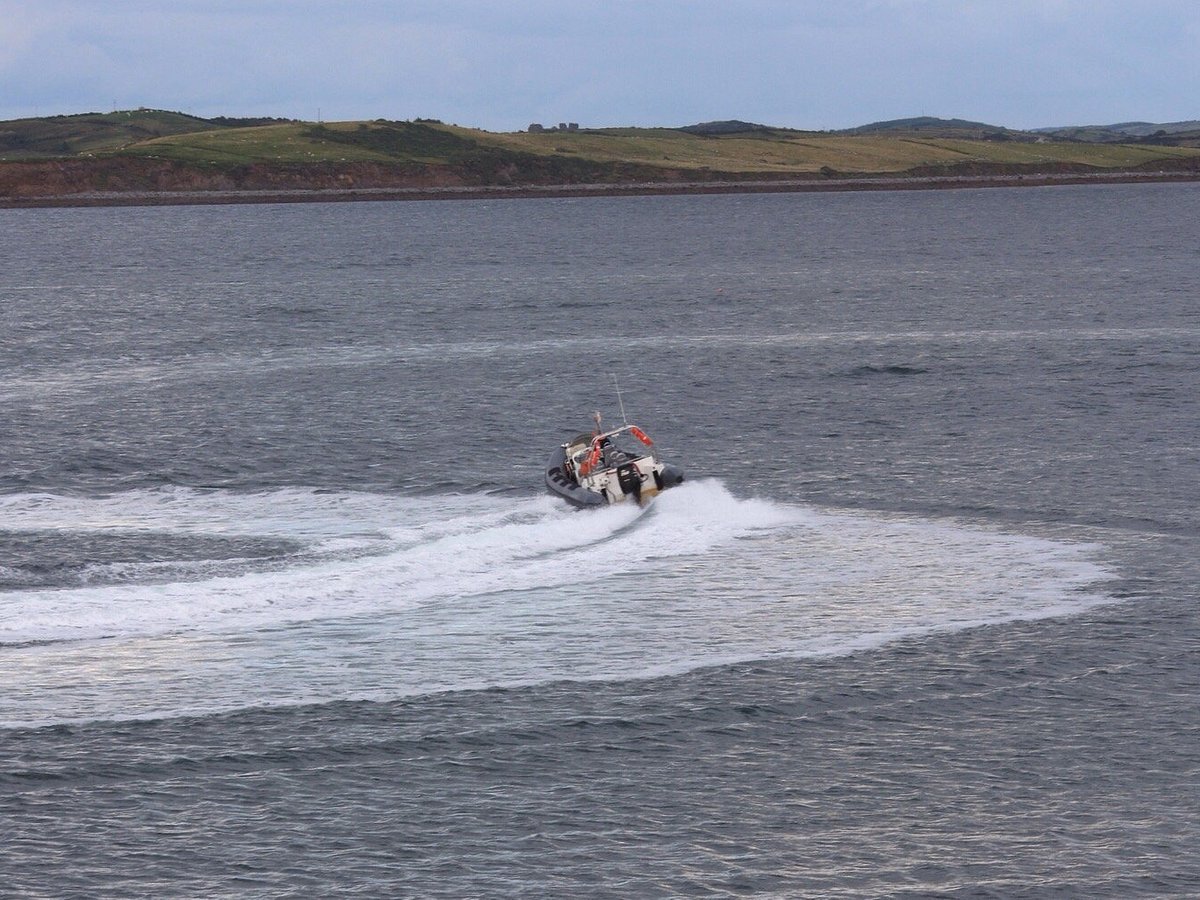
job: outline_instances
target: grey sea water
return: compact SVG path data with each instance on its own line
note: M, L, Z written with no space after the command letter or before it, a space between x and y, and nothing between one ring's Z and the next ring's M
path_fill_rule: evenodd
M1200 529L1200 190L1193 186L1114 186L853 194L3 211L0 225L0 895L19 897L732 897L1111 897L1200 895ZM541 465L553 445L585 427L594 408L617 418L614 374L631 415L690 476L648 508L572 512L542 493Z

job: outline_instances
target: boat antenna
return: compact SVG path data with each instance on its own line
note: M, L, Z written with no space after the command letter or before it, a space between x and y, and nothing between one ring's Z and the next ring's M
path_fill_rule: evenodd
M611 373L613 379L618 401L623 425L628 425L627 417L617 377L615 373Z

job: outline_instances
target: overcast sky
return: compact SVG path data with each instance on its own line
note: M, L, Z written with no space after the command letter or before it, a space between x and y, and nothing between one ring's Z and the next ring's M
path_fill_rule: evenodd
M1072 124L1200 119L1200 0L525 0L0 0L0 119L145 107L179 110L202 116L275 116L332 120L427 117L494 130L520 130L532 122L574 121L584 125L674 125L733 118L796 128L829 129L921 114L965 118L1016 128Z

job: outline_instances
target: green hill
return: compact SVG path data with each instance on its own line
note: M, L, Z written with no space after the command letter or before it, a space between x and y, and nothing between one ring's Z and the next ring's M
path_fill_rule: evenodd
M736 120L723 120L703 123L682 127L677 129L685 133L708 136L721 136L735 134L772 134L781 130L768 126Z
M1088 145L1033 139L1005 141L905 132L896 135L798 132L785 130L737 131L719 134L693 134L681 129L607 129L600 131L495 134L470 131L479 142L537 154L551 154L608 163L623 162L714 175L776 177L838 173L859 175L908 173L914 170L978 171L982 169L1044 171L1131 168L1198 155L1192 149L1147 146L1138 144Z
M1088 173L1140 170L1200 170L1200 148L1154 136L1114 143L1069 141L962 120L903 119L840 132L803 132L732 120L675 128L614 128L495 133L428 120L313 123L273 119L201 119L174 112L139 110L106 114L93 113L0 123L0 196L16 198L130 191L341 190L363 188L464 187L785 180L791 179Z
M1192 154L1192 148L1148 147L1133 138L1122 144L1095 142L1090 146L964 120L923 117L882 122L837 132L802 132L731 120L674 128L620 128L498 133L447 125L431 120L318 123L254 119L203 119L166 111L141 110L106 114L93 113L0 123L0 158L96 157L152 159L197 166L222 167L269 164L340 164L363 163L452 167L485 176L507 170L514 174L558 174L570 181L618 173L619 166L736 175L805 174L831 170L844 173L897 173L920 167L952 168L957 165L1125 167Z
M1185 146L1196 146L1200 138L1200 121L1190 120L1169 123L1130 122L1101 125L1067 126L1036 129L1036 133L1052 139L1103 143L1140 141Z
M858 135L892 136L899 137L909 135L983 140L1016 139L1034 140L1036 135L985 123L954 118L950 119L924 116L877 122L840 131L839 134Z
M158 136L189 133L224 127L211 121L175 112L142 109L109 113L95 113L14 120L0 123L0 159L40 158L112 151Z

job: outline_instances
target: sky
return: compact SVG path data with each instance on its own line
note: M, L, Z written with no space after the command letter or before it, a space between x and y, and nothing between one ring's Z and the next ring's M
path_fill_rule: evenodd
M1140 121L1167 122L1200 118L1200 0L524 0L0 0L0 119L151 107L210 116L267 116L326 121L425 117L502 132L567 121L587 126L674 126L728 119L820 131L919 115L963 118L1013 128Z

